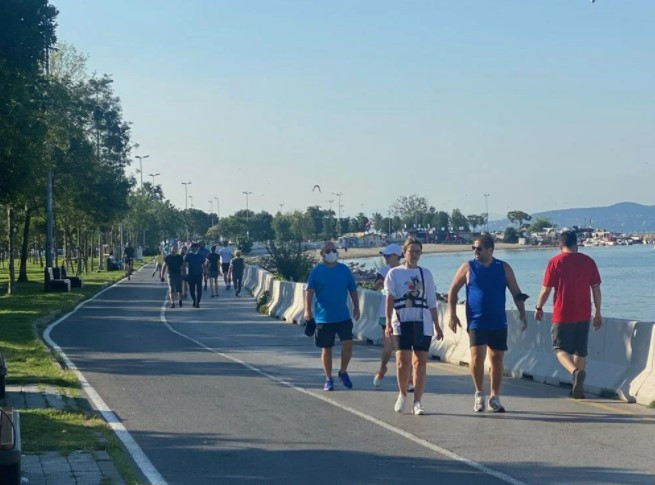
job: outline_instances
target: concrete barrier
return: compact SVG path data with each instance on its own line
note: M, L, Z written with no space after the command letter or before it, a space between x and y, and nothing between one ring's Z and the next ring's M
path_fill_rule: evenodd
M278 300L274 306L272 307L270 312L271 316L281 319L286 311L291 307L293 303L294 293L295 284L290 282L284 281L279 281L279 291Z
M357 339L369 341L380 344L383 336L382 329L378 323L378 318L380 305L384 298L380 292L364 289L358 290L360 309L360 320L354 321L353 334ZM352 308L352 301L348 296L349 307Z
M291 283L292 287L290 298L291 303L285 311L283 312L281 317L284 321L292 323L300 323L303 317L304 309L304 294L305 284L299 283Z

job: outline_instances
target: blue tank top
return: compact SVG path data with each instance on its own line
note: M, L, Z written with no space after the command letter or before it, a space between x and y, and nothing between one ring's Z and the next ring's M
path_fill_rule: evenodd
M466 303L467 329L480 329L491 330L507 328L507 323L505 310L506 298L506 280L503 262L494 258L490 266L485 268L481 263L475 260L469 261L469 281L466 287L467 298Z

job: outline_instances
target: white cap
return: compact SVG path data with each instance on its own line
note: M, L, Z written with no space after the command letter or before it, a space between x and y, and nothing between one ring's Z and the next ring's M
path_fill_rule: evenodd
M393 243L386 246L382 251L381 249L380 254L385 255L390 255L394 254L400 257L403 254L402 249L398 244Z

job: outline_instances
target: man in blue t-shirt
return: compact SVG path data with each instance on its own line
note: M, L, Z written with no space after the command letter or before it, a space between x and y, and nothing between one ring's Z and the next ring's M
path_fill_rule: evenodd
M332 376L332 348L335 342L335 337L338 333L341 343L341 366L338 376L345 387L352 388L352 383L347 372L347 367L352 355L353 323L347 303L347 298L349 293L353 303L353 318L357 321L360 317L359 301L356 282L350 270L346 265L337 262L339 256L334 242L326 242L322 247L320 253L322 261L313 268L308 278L305 296L305 304L304 317L307 322L315 318L317 329L315 335L315 345L322 349L321 359L325 374L324 390L331 391L334 387Z

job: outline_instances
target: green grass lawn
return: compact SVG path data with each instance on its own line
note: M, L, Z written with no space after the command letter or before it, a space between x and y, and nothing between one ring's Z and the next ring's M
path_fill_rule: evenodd
M16 284L16 295L6 296L8 273L6 266L0 269L0 301L0 347L5 353L8 370L6 381L8 385L32 384L58 387L63 394L74 396L79 395L79 383L72 372L61 368L56 361L55 356L39 337L50 320L45 318L54 314L60 316L70 311L80 302L91 297L108 284L120 280L124 275L123 271L101 272L91 272L81 275L85 286L69 292L43 292L43 269L37 264L28 264L28 282ZM24 452L57 451L66 454L76 450L108 450L127 483L137 483L129 461L123 452L119 442L105 423L92 413L77 409L62 411L51 409L32 409L21 411L21 434ZM135 271L143 264L135 262Z

